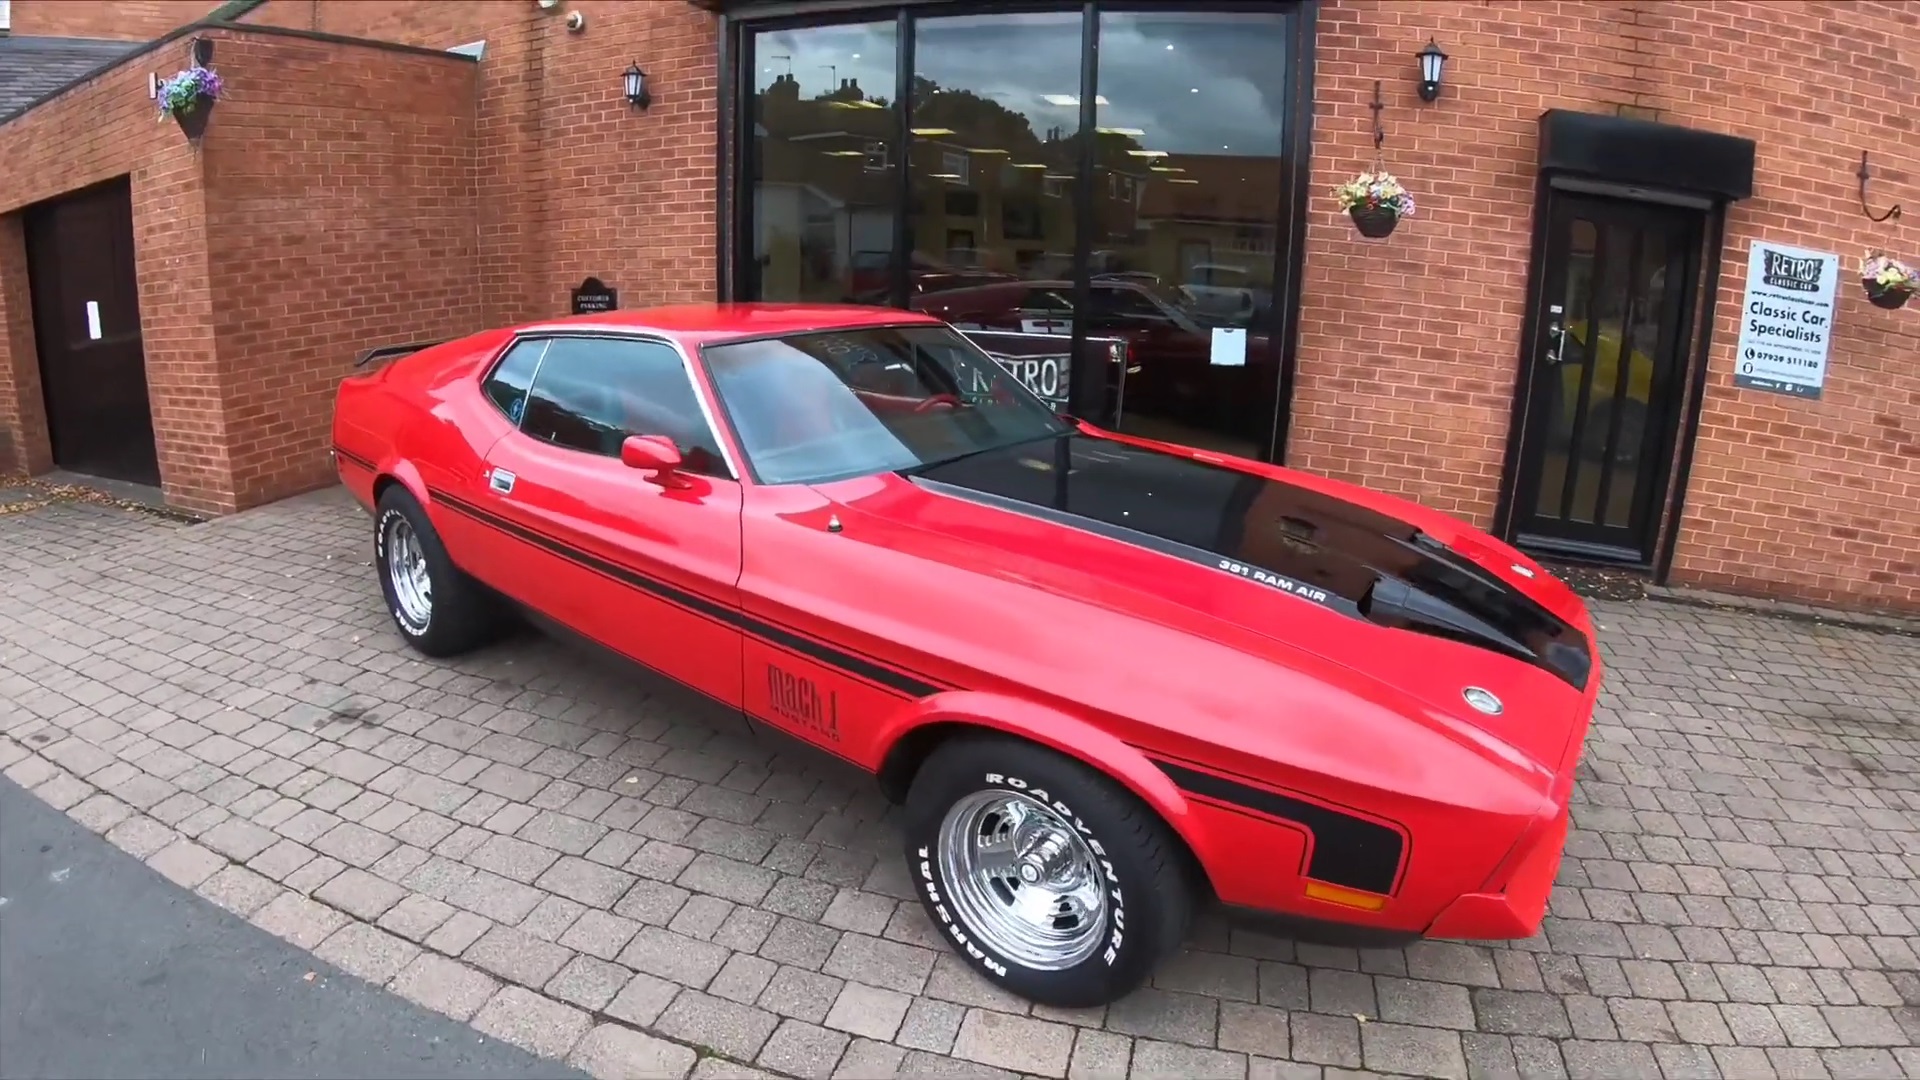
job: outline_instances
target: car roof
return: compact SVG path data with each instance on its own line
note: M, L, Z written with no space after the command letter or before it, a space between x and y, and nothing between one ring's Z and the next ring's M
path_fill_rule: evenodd
M753 303L700 303L668 305L585 315L531 323L519 328L521 332L594 329L648 331L679 339L687 347L742 339L831 330L906 324L940 324L940 319L900 309L849 304Z

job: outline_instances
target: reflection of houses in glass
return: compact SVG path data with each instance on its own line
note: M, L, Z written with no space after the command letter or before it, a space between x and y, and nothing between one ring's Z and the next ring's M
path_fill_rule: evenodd
M1273 223L1279 197L1279 159L1271 157L1182 154L1159 158L1139 210L1141 263L1160 268L1175 268L1180 278L1169 283L1183 287L1203 313L1223 317L1260 317L1272 306L1275 229Z
M868 97L856 80L844 79L833 93L804 98L797 78L783 73L756 96L754 218L760 295L810 301L887 302L895 217L897 113L885 97ZM1014 277L1071 277L1077 211L1073 198L1080 154L1079 139L1058 126L1036 134L1027 117L986 98L916 78L908 207L915 293ZM1148 196L1151 157L1103 172L1105 184L1095 186L1095 216L1105 234L1122 241L1095 252L1096 271L1120 270L1133 261L1123 249L1136 236L1140 203Z
M756 97L754 137L754 242L761 289L767 295L810 301L840 301L868 288L884 291L893 238L892 142L897 124L894 111L883 98L868 99L855 79L843 79L831 94L806 99L795 76L783 74Z

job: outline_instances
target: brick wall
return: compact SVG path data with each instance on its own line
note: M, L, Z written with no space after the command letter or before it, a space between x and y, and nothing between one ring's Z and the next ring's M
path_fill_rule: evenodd
M370 3L353 0L270 0L244 17L246 22L284 22L338 34L443 48L485 39L476 113L479 154L477 190L481 208L480 269L488 323L508 323L565 314L569 289L592 275L619 289L623 307L714 298L717 18L678 0L641 3L581 0L548 13L523 0ZM621 74L635 60L648 72L653 101L644 114L629 108L622 95ZM584 33L569 33L563 15L577 9L587 17Z
M1854 174L1862 148L1873 151L1880 200L1920 205L1920 147L1911 118L1920 113L1920 8L1891 2L1575 2L1331 0L1322 8L1300 357L1289 463L1408 495L1485 526L1494 514L1520 341L1532 220L1537 116L1550 107L1609 113L1622 106L1653 110L1658 120L1753 138L1759 144L1755 196L1731 209L1699 443L1674 568L1675 582L1871 607L1920 609L1920 330L1915 311L1885 312L1867 305L1856 279L1861 251L1878 244L1920 260L1920 217L1875 226L1859 214ZM1733 388L1731 375L1748 246L1756 237L1840 254L1841 296L1824 398L1812 402ZM1386 242L1361 241L1326 192L1372 160L1370 99L1375 78L1387 97L1385 160L1419 198L1419 214ZM1431 106L1417 100L1413 55L1432 35L1450 54L1444 96Z
M21 215L0 215L0 475L41 472L52 467L46 416L40 385Z
M147 74L157 60L150 54L94 78L0 127L0 297L5 297L6 332L0 336L0 417L18 417L16 463L37 471L50 463L28 298L24 252L19 247L22 207L119 176L130 176L144 353L163 485L169 500L190 509L215 509L230 470L211 328L200 168L192 150L173 125L157 125L146 91Z
M332 391L358 349L424 334L452 335L480 328L473 187L473 64L462 58L251 32L216 30L216 65L227 88L197 152L172 124L157 124L145 87L149 70L171 71L179 59L163 52L139 57L0 127L0 396L0 424L21 432L16 457L33 469L45 468L47 453L19 239L19 208L119 175L131 175L141 326L163 487L170 504L213 513L239 509L330 482L325 455Z
M186 24L199 20L220 6L220 0L32 0L13 0L11 7L12 33L23 36L53 36L118 40L152 40Z
M226 426L231 445L232 491L236 506L249 506L332 481L327 450L333 391L359 349L409 340L453 337L482 329L478 288L477 217L474 190L473 64L464 59L294 38L240 35L218 43L215 57L228 89L205 138L206 237Z
M1702 3L1695 0L1325 0L1320 23L1310 215L1290 463L1411 496L1485 526L1495 509L1520 342L1532 217L1537 118L1544 109L1645 110L1661 120L1755 138L1759 147L1757 194L1731 210L1700 440L1674 572L1681 582L1878 607L1920 609L1920 368L1912 363L1920 317L1867 306L1852 275L1862 248L1879 244L1920 260L1920 217L1874 226L1858 214L1853 173L1862 147L1874 151L1879 200L1917 204L1920 12L1890 0ZM313 476L306 456L335 358L367 343L560 314L568 288L590 274L619 287L624 306L711 298L715 281L716 18L685 3L580 0L547 14L523 0L267 0L246 22L443 48L485 39L469 105L451 105L438 82L339 59L364 46L301 44L302 78L336 70L407 121L390 125L318 106L291 80L256 79L258 56L224 42L216 63L242 90L217 114L200 163L147 115L143 94L74 95L0 130L0 211L122 171L133 171L144 262L171 255L153 301L202 313L219 361L195 364L196 331L152 326L157 413L168 413L162 468L197 492L227 484L226 505L263 498ZM1736 389L1730 383L1746 248L1756 236L1841 253L1846 271L1825 398L1811 402ZM1326 195L1332 184L1371 162L1369 98L1377 77L1387 97L1385 160L1421 197L1421 214L1386 242L1362 242ZM34 453L22 373L20 321L12 317L0 371L0 420ZM1412 54L1432 35L1453 55L1441 101L1417 102ZM471 146L472 239L461 241L462 214L433 196L452 184L462 146ZM345 195L303 177L340 168L352 152L376 195ZM654 106L637 114L620 97L619 72L635 59L650 73ZM262 274L274 307L223 308L224 298ZM409 303L367 306L360 298L396 283L415 290ZM8 241L0 226L0 307L13 308ZM243 385L209 409L181 389ZM396 237L417 228L432 254L416 264ZM395 276L345 256L356 244ZM565 11L585 13L585 33L566 31ZM299 463L279 472L286 437ZM47 134L82 132L72 149ZM421 161L393 165L416 142Z

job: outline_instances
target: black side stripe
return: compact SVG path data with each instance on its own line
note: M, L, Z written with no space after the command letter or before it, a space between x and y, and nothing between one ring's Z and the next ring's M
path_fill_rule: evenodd
M1327 807L1156 758L1153 763L1185 792L1305 827L1313 841L1305 876L1325 883L1380 894L1390 894L1395 887L1405 843L1398 830Z
M1390 827L1311 802L1256 787L1155 757L1154 764L1184 792L1256 814L1301 825L1314 840L1305 875L1327 883L1382 894L1394 891L1405 844L1400 833ZM892 669L874 661L823 644L538 533L442 491L429 492L437 502L481 524L511 535L592 571L651 594L690 611L735 627L771 644L912 697L924 697L950 687ZM372 470L372 463L335 448L340 458Z
M345 461L367 471L374 471L374 466L371 461L336 445L332 448L335 455L338 459Z
M592 571L648 593L691 612L734 627L757 638L910 697L925 697L946 688L923 678L895 670L869 659L821 643L749 615L738 609L703 597L522 526L442 491L429 490L435 501L481 524L510 535Z

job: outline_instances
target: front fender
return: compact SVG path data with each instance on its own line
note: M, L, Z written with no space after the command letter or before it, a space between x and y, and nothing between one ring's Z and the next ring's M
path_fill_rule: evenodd
M1197 826L1182 791L1139 750L1088 722L1050 708L1022 700L980 691L945 691L918 700L888 718L875 730L866 757L878 772L910 735L937 725L957 725L1005 733L1042 745L1079 761L1119 782L1161 816L1193 848Z

